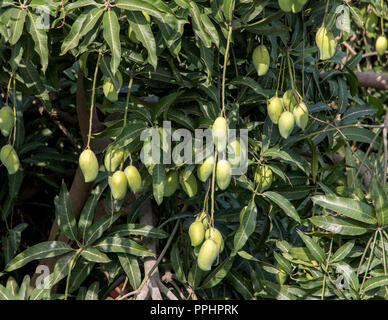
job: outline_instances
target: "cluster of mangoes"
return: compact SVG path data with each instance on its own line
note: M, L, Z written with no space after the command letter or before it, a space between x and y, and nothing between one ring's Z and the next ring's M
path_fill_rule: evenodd
M224 247L224 243L223 238L219 230L211 226L210 219L207 213L204 211L199 214L194 222L190 225L188 233L190 238L191 244L194 248L194 253L197 257L197 262L200 269L204 271L209 271L216 260L219 254L223 251Z
M286 91L282 97L275 96L268 100L267 107L267 111L269 116L271 120L274 124L278 124L280 135L285 139L287 139L291 133L293 129L295 124L304 131L308 123L308 109L304 102L300 100L299 103L296 91L291 89Z
M134 194L140 191L142 187L142 178L137 168L132 165L127 166L124 171L118 168L120 164L124 163L127 156L124 148L117 150L110 150L105 153L104 163L105 169L111 174L108 178L108 183L110 187L113 198L117 200L122 200L125 196L129 187ZM86 149L81 154L79 158L79 165L84 177L85 182L88 183L94 181L97 177L99 170L99 166L97 158L92 150Z
M0 159L1 163L5 166L7 170L9 175L13 175L19 170L20 164L19 158L15 150L11 144L6 144L1 148L0 153ZM14 114L12 109L8 106L5 106L0 109L0 130L3 136L9 136L14 126Z

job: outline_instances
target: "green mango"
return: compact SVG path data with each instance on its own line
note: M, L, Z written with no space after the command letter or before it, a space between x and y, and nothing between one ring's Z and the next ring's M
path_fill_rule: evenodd
M110 172L114 172L120 164L124 159L124 155L125 153L124 149L121 149L117 150L110 150L105 154L104 163L105 168Z
M264 45L259 45L254 49L252 58L253 60L253 64L259 76L263 76L264 75L268 72L270 63L270 57L269 53L267 49Z
M336 46L337 46L333 33L329 31L324 27L323 26L318 29L318 30L316 34L316 43L319 49L320 53L320 59L322 60L326 60L331 59L334 55L336 51Z
M230 184L231 180L231 166L228 160L219 160L217 164L216 173L217 183L218 187L222 190L226 190Z
M302 101L295 109L294 107L293 113L295 120L296 125L303 130L305 129L308 123L308 115L309 115L307 107Z
M219 253L220 253L223 251L224 247L224 241L222 235L218 229L211 227L207 229L205 233L205 240L210 239L216 242Z
M234 139L228 143L227 149L228 153L228 160L232 168L235 168L239 166L241 161L244 160L244 153L246 150L244 144L241 147L240 141L236 138Z
M164 193L164 197L169 197L174 194L179 186L179 175L178 171L169 171L166 177L166 181Z
M203 242L205 234L205 229L203 225L200 221L195 221L190 225L189 230L189 236L191 241L191 245L195 247L196 246L198 246Z
M14 116L13 111L9 106L5 106L0 109L0 130L3 136L9 136L10 133L14 126Z
M388 47L388 43L387 38L383 35L382 35L378 37L376 41L376 50L380 56L383 56Z
M260 165L257 169L255 173L255 179L254 177L255 183L260 187L258 188L259 192L263 192L271 187L273 179L273 174L271 169L266 165Z
M267 111L268 115L273 123L277 125L281 114L283 111L283 99L280 98L276 96L275 96L270 99L269 100L267 104Z
M209 271L216 260L219 253L218 250L218 246L216 242L210 239L204 241L200 249L197 262L200 269L204 271Z
M130 188L133 193L138 193L142 188L142 178L138 170L135 166L129 165L131 166L126 167L124 171L125 176L128 184Z
M85 149L81 154L79 158L79 165L82 172L84 176L85 182L88 183L94 181L97 177L99 169L99 166L98 161L93 151L89 149Z
M6 168L8 172L9 176L14 174L19 170L20 164L19 158L15 150L12 145L8 144L2 147L0 153L0 159L2 163Z
M122 171L116 171L113 175L108 177L108 181L112 194L113 198L117 200L123 200L127 193L127 188L128 182L125 173Z
M186 170L181 171L179 178L181 186L184 191L188 196L190 198L194 197L197 193L197 188L198 190L196 178L192 172L187 179L188 180L184 180L185 173L186 173L188 169L184 169Z
M214 156L210 156L209 158L205 159L205 160L197 169L197 173L198 179L202 182L206 182L211 175L213 171L215 160Z
M213 141L219 153L225 151L227 145L228 135L228 124L225 118L223 117L218 117L214 122L212 127L212 131Z
M279 131L281 135L284 139L287 139L291 133L294 127L295 121L294 115L290 112L288 111L284 111L280 116L278 125L279 127Z

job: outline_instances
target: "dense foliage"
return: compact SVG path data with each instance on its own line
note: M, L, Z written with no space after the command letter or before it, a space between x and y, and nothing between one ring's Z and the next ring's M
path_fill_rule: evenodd
M0 161L0 208L1 214L0 299L144 299L148 298L191 299L388 299L388 210L387 163L388 91L359 85L360 72L383 73L388 64L386 39L388 6L379 0L210 0L87 0L71 1L37 0L16 1L0 1ZM215 155L200 166L183 162L167 164L141 161L141 149L151 151L151 139L140 139L146 128L156 128L165 139L164 121L172 121L172 130L185 128L194 135L196 129L211 129L216 145ZM227 151L247 152L249 159L247 173L230 176L230 169L236 164L221 157L224 132L228 129L248 129L249 135L247 146L229 140ZM199 153L193 142L193 154ZM157 288L150 292L147 285Z

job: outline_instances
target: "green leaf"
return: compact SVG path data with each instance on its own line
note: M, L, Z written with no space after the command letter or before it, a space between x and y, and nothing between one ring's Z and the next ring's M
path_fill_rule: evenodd
M30 280L31 280L29 275L25 275L23 279L22 283L20 286L18 293L18 300L27 300L29 295L30 285Z
M161 20L163 19L163 17L161 13L156 6L152 2L152 4L146 1L140 0L118 0L115 5L119 8L126 10L133 11L144 11L150 15L155 17Z
M17 196L20 189L21 185L23 181L24 175L23 171L19 171L14 174L9 176L8 180L9 190L8 192L11 199L15 199Z
M92 283L88 289L85 296L85 300L98 300L99 284L99 283L100 282L96 281Z
M86 236L86 232L88 228L92 225L95 213L95 210L100 197L103 192L107 186L107 181L105 181L99 185L93 190L92 189L91 195L88 199L81 212L78 224L78 228L80 237L84 240Z
M40 16L28 10L28 14L29 18L26 23L27 29L33 40L35 44L34 50L39 54L43 72L45 72L47 68L48 64L48 45L47 34L45 30L39 26L38 21L39 23Z
M325 261L325 253L321 247L319 246L317 242L316 242L311 238L303 233L302 231L298 230L297 231L297 232L309 250L312 255L313 255L315 259L321 263L324 263Z
M135 34L137 39L141 42L148 52L148 60L152 66L156 69L157 65L156 42L150 25L147 21L143 14L140 12L132 11L127 12L127 19L133 30Z
M7 288L0 284L0 300L16 300L16 297L12 295L12 294Z
M287 286L281 286L278 284L271 282L267 280L261 280L264 286L264 290L268 292L274 299L279 300L297 300L297 297L288 290L287 291Z
M229 271L232 266L234 260L234 256L230 256L226 259L215 268L205 279L201 285L201 288L206 289L212 288L218 284L225 278Z
M56 263L54 269L54 271L47 276L48 277L45 277L42 284L44 288L50 289L56 284L68 275L68 272L71 260L72 260L76 253L75 251L62 256Z
M362 287L362 291L365 292L366 292L373 289L388 285L388 275L383 275L385 276L376 276L367 280Z
M68 244L61 241L45 241L47 242L42 242L27 249L18 255L8 263L5 269L6 271L10 272L22 267L31 261L36 260L52 257L64 254L73 250Z
M155 120L161 115L163 114L167 114L168 111L171 106L175 101L182 93L183 92L175 92L161 98L157 103L152 106L152 119Z
M358 278L355 272L351 266L343 262L336 264L336 272L338 273L342 273L349 283L353 289L357 292L359 291L359 286L360 286Z
M309 175L310 169L310 165L306 160L305 158L293 152L284 150L280 150L276 147L269 149L263 153L263 157L269 157L274 159L279 158L284 159L282 160L288 161L294 164L300 169L308 175Z
M99 25L96 27L97 22L101 19L100 18L104 12L104 8L94 8L88 12L86 21L82 26L82 28L80 32L80 38L84 36L94 29L99 29Z
M340 197L338 197L335 195L318 195L311 198L313 202L326 209L329 209L335 212L343 215L358 221L370 224L374 224L377 222L375 217L375 213L372 207L367 204L357 200Z
M364 234L369 231L369 230L365 224L360 223L356 221L334 217L326 216L316 216L309 219L313 224L325 230L336 234L356 236L354 235L360 235Z
M128 278L128 280L133 290L135 290L140 287L141 281L141 273L138 262L136 258L130 255L126 254L119 254L121 253L117 254L118 258L123 269Z
M373 177L372 180L372 191L377 218L377 220L380 226L384 226L388 224L388 194L385 192L380 183L377 179Z
M156 164L153 169L153 192L154 198L158 205L159 205L163 202L164 192L166 181L166 174L165 169L163 164Z
M122 224L115 226L112 227L108 234L111 235L116 235L122 237L130 236L132 235L143 236L149 238L163 239L168 238L169 234L162 230L152 226L148 225L145 225L129 223L127 224Z
M119 66L121 58L121 53L120 32L120 28L118 20L116 13L112 10L109 10L104 13L103 20L103 35L105 40L108 44L111 50L112 57L110 66L113 74L115 75Z
M243 208L240 214L240 225L235 234L234 239L234 245L233 252L238 252L245 244L248 240L250 236L254 231L256 226L257 210L254 200L251 200L248 205L248 206Z
M70 279L70 285L69 292L71 293L79 288L83 282L88 276L92 270L95 264L94 262L90 262L85 260L84 258L80 257L80 259L77 259L76 263L73 270L72 271Z
M190 1L190 15L192 18L191 20L194 33L198 36L199 39L201 39L205 47L210 48L211 46L211 39L207 32L206 31L201 18L201 12L199 8L195 2L194 1Z
M269 191L266 192L262 195L276 204L283 210L285 214L299 223L301 223L300 217L299 216L295 208L291 203L291 202L281 195L275 192Z
M15 10L10 20L9 21L11 24L10 34L11 36L9 40L10 45L15 45L18 41L22 35L26 17L27 13L27 9L18 9L12 8L8 10Z
M107 255L101 252L95 248L91 247L87 247L81 251L81 256L85 259L92 262L101 263L107 263L111 262L111 261Z
M227 23L231 23L233 18L233 13L235 5L235 0L225 0L221 2L223 2L222 9L223 14Z
M245 76L241 76L233 79L229 84L232 85L241 85L246 86L253 90L256 94L263 96L266 98L270 97L269 96L269 92L268 91L263 89L258 82L251 78Z
M94 247L101 251L106 252L125 253L143 257L150 256L155 256L155 254L150 250L144 247L129 239L123 238L113 237L109 237L96 244Z
M134 122L127 123L127 125L121 133L111 145L111 147L115 149L119 149L125 147L127 147L129 152L133 152L135 151L134 147L138 145L141 133L146 127L144 122L136 121L132 121Z
M63 180L59 196L56 196L54 200L55 206L55 212L58 225L61 231L70 239L76 241L77 239L77 230L76 221L74 216L72 212L69 193L67 189L66 185Z
M85 234L85 238L84 241L85 245L90 245L92 244L101 237L108 228L121 216L121 212L119 212L115 214L111 216L112 215L107 215L101 218L90 226L87 230Z
M80 31L85 21L89 21L90 18L87 13L81 13L77 18L72 25L70 31L62 42L61 51L60 55L62 55L66 54L69 50L73 49L78 45L80 38Z
M233 289L240 293L245 300L252 300L253 298L253 290L249 281L245 278L239 273L238 274L235 270L231 270L228 274L226 278L230 283L232 285Z
M346 258L346 256L350 253L354 246L355 242L356 241L349 241L343 245L339 248L337 250L330 259L332 263L341 261Z
M186 282L186 278L183 267L182 258L179 248L179 243L177 240L173 245L171 250L170 257L171 263L175 274L180 281L185 282Z
M65 6L66 12L71 12L69 11L74 10L83 7L88 6L92 6L92 5L96 6L99 4L93 0L78 0L76 1L71 3L67 3L66 8Z

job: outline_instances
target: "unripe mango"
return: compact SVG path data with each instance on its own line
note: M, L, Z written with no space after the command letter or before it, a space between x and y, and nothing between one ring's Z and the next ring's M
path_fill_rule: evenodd
M297 126L303 130L305 129L308 123L308 110L306 105L302 102L295 108L294 107L293 113L295 120Z
M279 131L281 135L284 139L287 139L291 133L294 127L295 121L294 115L290 112L289 111L285 111L280 116L278 125L279 127Z
M282 8L280 9L286 12L290 12L292 8L292 5L293 1L291 0L278 0L279 7Z
M271 169L266 165L260 165L255 173L255 184L259 186L258 190L260 191L258 192L263 192L271 187L273 179L273 174Z
M15 150L12 145L8 144L3 146L0 152L0 159L2 163L6 168L8 172L9 176L14 174L19 170L20 162L17 154Z
M336 42L333 33L329 31L323 26L318 29L318 30L316 34L316 43L319 49L320 53L320 59L323 60L327 60L333 57L336 51Z
M189 197L190 198L194 197L197 193L197 181L194 175L194 174L191 173L187 180L184 180L185 172L189 169L184 169L180 174L179 180L183 190Z
M220 253L223 251L224 247L224 241L222 235L218 229L212 227L208 229L207 229L205 233L205 240L210 239L216 242L219 253Z
M378 37L376 41L376 50L380 56L383 56L388 47L388 43L387 38L383 35L382 35Z
M196 246L200 245L203 242L205 234L205 229L203 225L200 221L195 221L190 225L189 230L189 236L191 241L191 245L195 247Z
M123 160L124 156L124 149L120 149L118 150L110 150L105 154L104 163L106 170L108 170L110 172L114 172Z
M229 161L225 160L219 160L217 164L216 172L217 184L220 189L223 190L227 189L231 181L231 167Z
M98 161L93 151L89 149L87 149L82 152L79 158L79 165L84 177L86 183L94 181L98 175L99 167Z
M113 198L117 200L122 200L126 196L127 190L127 186L128 182L125 173L122 171L116 171L113 175L108 177L108 181L112 194Z
M206 182L212 173L214 167L215 161L214 156L210 156L198 167L197 172L198 179L202 182Z
M296 93L294 90L290 89L291 90L287 90L283 95L283 99L282 97L284 108L290 111L292 111L297 104Z
M270 58L269 53L267 49L264 45L258 45L253 52L253 57L252 55L253 63L253 64L259 76L265 75L268 71L270 63Z
M14 117L13 110L8 106L4 106L4 107L0 109L0 127L1 133L5 136L9 136L10 133L14 125Z
M140 191L142 187L142 179L140 174L138 170L135 166L129 165L131 166L126 167L124 171L125 176L128 184L130 188L133 193L136 193Z
M228 137L228 124L225 118L223 117L218 117L213 124L212 129L212 131L213 141L218 151L219 152L223 152L226 148Z
M274 96L268 101L267 105L267 109L268 115L273 123L276 124L278 123L280 116L283 110L283 99L280 98L276 96Z
M164 193L164 197L169 197L174 194L177 189L179 186L179 176L178 171L169 171L166 177L166 181Z
M204 271L208 271L211 270L211 267L215 261L218 255L218 247L215 241L208 239L209 240L205 240L200 249L197 262L200 269Z

